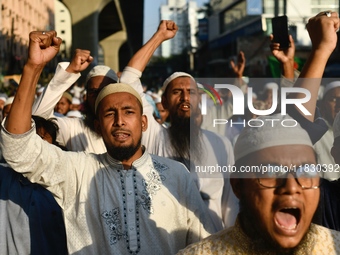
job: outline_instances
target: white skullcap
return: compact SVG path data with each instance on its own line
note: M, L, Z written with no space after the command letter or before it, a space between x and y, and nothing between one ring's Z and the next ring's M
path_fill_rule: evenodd
M41 87L37 89L38 94L39 93L42 93L44 91L44 87Z
M6 94L5 93L1 93L0 96L0 100L3 100L1 101L6 102L7 98L8 98Z
M338 112L335 117L333 124L333 133L334 139L340 136L340 112Z
M68 111L66 115L68 117L73 117L82 118L83 117L80 111L72 110L73 111Z
M257 99L258 97L256 93L254 92L252 92L252 97L253 99Z
M72 100L72 104L78 105L81 104L80 99L79 99L75 97L73 97Z
M283 145L305 145L309 146L313 148L311 140L307 132L301 127L299 123L287 115L275 114L270 116L261 116L256 118L256 122L254 121L249 125L243 128L236 142L234 150L235 156L235 162L251 153L270 147L278 146ZM261 119L263 122L263 126L261 126ZM256 125L262 127L251 127ZM281 125L282 121L285 126Z
M12 97L9 97L6 101L4 105L4 107L13 103L14 97L15 96L10 96Z
M102 99L111 94L122 92L130 93L131 94L137 98L141 104L142 105L143 105L142 100L140 96L136 90L129 85L122 83L114 83L106 86L101 90L96 99L95 104L95 113L97 112L97 108Z
M103 65L98 65L94 67L93 67L89 73L87 74L85 82L85 86L87 87L87 84L90 78L91 79L93 77L100 76L104 76L109 78L117 82L118 82L118 77L116 73L112 69L107 66Z
M161 97L162 96L156 95L155 94L154 101L157 105L157 103L161 103L162 100Z
M266 83L264 87L264 91L267 90L274 89L278 89L279 87L279 85L277 83L273 82L269 82L267 83Z
M176 72L174 73L167 78L164 82L162 88L162 89L164 93L169 83L173 80L179 77L188 77L190 78L196 83L195 79L189 74L184 72Z
M340 81L335 81L328 83L325 87L323 91L323 97L325 96L327 92L337 87L340 87Z
M204 89L204 87L201 83L197 83L197 87L201 89Z
M71 103L72 103L73 97L69 92L65 91L62 96L63 97L64 97Z

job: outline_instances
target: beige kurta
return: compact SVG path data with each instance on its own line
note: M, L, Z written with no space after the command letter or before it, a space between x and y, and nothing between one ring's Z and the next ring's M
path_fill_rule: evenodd
M240 255L266 255L283 254L283 251L264 249L265 243L263 240L257 242L248 237L242 230L238 220L237 220L234 227L232 227L210 236L198 243L190 245L185 249L180 251L177 255L192 255L209 254L213 255L217 254ZM318 225L312 224L309 231L300 244L291 254L300 255L333 255L340 254L340 232L328 229Z

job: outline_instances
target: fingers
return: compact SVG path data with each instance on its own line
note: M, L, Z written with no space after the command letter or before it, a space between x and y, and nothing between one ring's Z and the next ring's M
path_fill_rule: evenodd
M232 60L230 60L230 65L232 69L235 69L236 65L235 67L235 62Z
M306 26L308 30L314 30L316 25L315 26L316 23L325 25L325 26L329 25L333 26L335 31L339 29L339 19L338 14L337 12L327 11L323 11L325 12L321 12L315 16L309 19L309 20Z
M86 62L90 62L94 59L93 58L90 54L90 51L89 50L77 49L76 48L75 54L73 59L77 62L80 62L78 63L82 64Z
M167 30L176 31L178 30L178 26L177 25L174 21L170 20L163 20L160 22L160 26L159 26L160 28L164 27Z
M89 50L77 49L76 48L74 56L70 64L67 68L66 71L72 73L78 73L86 69L90 64L93 60L93 58L90 54L90 52Z
M166 22L166 26L168 30L178 30L178 28L175 22L170 20L167 20Z
M60 37L58 40L55 39L57 34L56 31L52 30L53 31L34 31L30 33L30 37L31 39L31 35L33 40L37 40L39 41L39 45L41 49L44 49L53 45L58 44L58 42L60 46L61 41ZM60 39L60 43L59 43L59 39Z
M238 62L240 63L244 63L245 62L245 58L244 53L243 51L240 51L238 57Z

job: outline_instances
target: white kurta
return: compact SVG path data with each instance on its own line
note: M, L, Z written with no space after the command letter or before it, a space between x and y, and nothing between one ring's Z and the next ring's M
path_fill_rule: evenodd
M55 106L62 96L62 94L72 86L80 76L80 74L69 73L65 70L69 64L68 62L62 62L58 64L55 75L43 92L34 103L32 110L32 114L46 118L55 118L59 127L57 138L57 142L71 151L85 151L91 153L98 153L96 154L107 152L103 141L101 137L85 125L84 121L79 118L58 117L53 114Z
M233 148L230 142L226 137L218 135L207 130L202 130L202 146L203 150L200 161L193 164L201 167L200 170L208 166L210 170L206 172L198 171L198 167L189 171L196 181L203 198L208 207L216 227L220 229L227 227L233 226L238 213L238 200L232 190L229 177L231 173L225 172L212 172L213 167L227 167L235 164ZM153 111L152 107L146 100L140 80L141 72L131 67L125 67L120 80L130 85L140 94L143 102L143 113L148 117L148 128L143 134L142 144L145 145L149 152L154 154L172 158L174 155L171 146L168 130L162 127L153 117Z
M44 141L35 132L34 124L32 128L27 134L15 135L10 134L3 128L0 135L0 144L5 159L13 169L24 174L30 181L35 182L47 187L52 193L63 210L67 235L69 254L125 254L129 253L150 254L174 254L180 249L207 236L215 231L212 225L205 206L196 187L186 168L181 164L172 160L156 156L152 156L146 152L137 160L133 164L132 170L124 170L121 163L113 159L106 153L97 155L83 152L66 152Z
M238 200L235 196L230 186L228 173L212 172L199 172L191 171L201 194L205 194L203 198L209 209L212 218L218 230L223 228L233 226L238 212ZM121 75L120 82L128 84L138 91L143 101L143 113L148 117L148 128L143 134L141 143L145 146L149 153L170 158L174 156L169 139L168 131L153 118L153 108L146 100L140 80L141 72L131 67L126 67ZM83 120L75 118L57 118L59 129L57 141L62 145L72 151L84 151L96 153L102 153L107 150L101 138L84 124ZM230 166L234 164L234 155L232 145L228 139L206 130L202 130L202 135L203 143L202 147L204 151L201 158L201 163L194 162L199 166ZM55 76L47 87L43 97L38 99L35 103L33 109L33 114L47 117L53 115L53 109L63 92L69 88L73 83L69 83L80 76L70 74L65 71L66 64L59 64Z

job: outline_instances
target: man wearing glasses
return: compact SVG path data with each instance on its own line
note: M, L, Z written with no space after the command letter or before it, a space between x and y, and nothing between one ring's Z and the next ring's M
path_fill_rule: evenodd
M320 179L319 174L320 168L316 161L315 153L310 139L306 131L290 117L278 114L270 116L260 117L264 124L260 127L246 127L241 133L235 145L236 172L232 174L231 183L234 192L240 201L240 212L234 226L209 237L197 244L191 245L179 254L224 254L339 254L340 233L311 223L314 214L318 205L320 194Z

